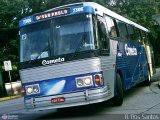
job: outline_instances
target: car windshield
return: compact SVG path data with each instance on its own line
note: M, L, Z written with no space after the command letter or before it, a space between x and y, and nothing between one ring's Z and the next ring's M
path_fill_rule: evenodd
M90 14L80 14L82 15L78 15L66 17L61 17L57 18L47 21L35 24L20 29L21 37L20 61L22 62L39 59L48 57L52 57L60 55L64 55L77 52L86 51L95 49L93 33L92 15Z

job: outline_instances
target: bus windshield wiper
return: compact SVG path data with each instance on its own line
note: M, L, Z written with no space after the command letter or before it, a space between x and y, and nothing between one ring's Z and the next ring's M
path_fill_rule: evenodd
M48 46L46 47L40 52L39 53L35 59L34 60L40 59L38 58L40 57L41 59L41 55L48 50L49 50L49 47Z
M73 55L72 55L71 59L73 59L79 52L80 51L83 44L83 42L84 44L86 39L85 28L85 22L84 20L83 27L84 25L84 30L82 36L81 36L78 44Z
M43 53L46 54L48 54L49 57L49 53L50 51L49 52L50 48L49 38L48 40L48 46L47 46L41 51L39 53L35 59L33 59L34 61L40 58L41 58L41 56ZM45 53L43 52L47 52L48 50L48 53Z
M48 50L48 46L45 48L40 52L39 53L35 58L36 59L29 60L29 63L35 63L38 58L39 60L39 58L44 52Z
M78 54L81 49L82 46L85 41L85 35L86 37L85 33L86 32L84 32L80 39L80 40L76 48L74 53L71 55L71 59L72 59Z

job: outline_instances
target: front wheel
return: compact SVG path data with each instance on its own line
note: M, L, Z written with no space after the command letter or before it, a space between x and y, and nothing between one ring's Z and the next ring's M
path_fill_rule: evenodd
M116 95L112 100L112 101L115 106L119 106L123 104L123 87L121 78L119 74L117 72L116 79Z

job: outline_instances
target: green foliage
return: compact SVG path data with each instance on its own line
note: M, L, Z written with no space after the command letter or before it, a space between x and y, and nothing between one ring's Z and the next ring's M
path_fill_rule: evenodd
M4 97L4 89L1 83L0 86L0 98L3 97Z
M14 62L18 62L18 20L23 17L22 11L25 7L25 2L22 0L13 0L15 1L9 0L1 0L0 3L0 37L0 65L3 65L3 61L6 60L10 60Z

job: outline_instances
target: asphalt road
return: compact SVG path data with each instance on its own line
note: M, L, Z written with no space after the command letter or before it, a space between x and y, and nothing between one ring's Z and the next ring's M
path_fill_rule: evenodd
M7 101L1 102L0 103L0 119L4 119L21 120L37 120L41 119L44 120L48 119L77 120L111 120L138 120L144 119L153 120L160 120L160 90L158 86L158 81L160 77L160 69L157 69L157 73L152 79L153 83L149 86L140 85L131 89L131 90L127 91L124 97L124 102L122 106L113 106L111 102L110 101L103 103L85 106L57 110L57 109L41 111L31 112L27 112L24 107L23 100L23 98L15 99Z

